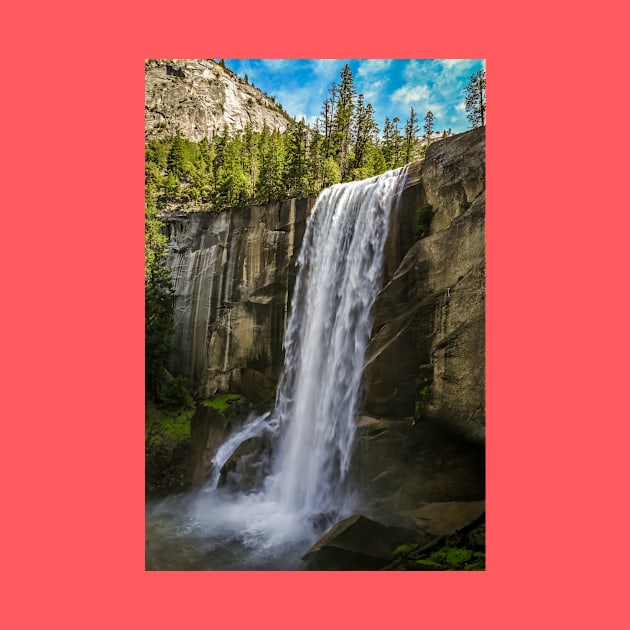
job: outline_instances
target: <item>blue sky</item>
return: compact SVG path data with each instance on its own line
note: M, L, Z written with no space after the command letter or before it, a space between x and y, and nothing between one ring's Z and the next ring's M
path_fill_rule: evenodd
M310 125L319 116L328 89L333 81L339 83L341 70L346 62L350 65L357 93L363 93L366 103L372 103L381 133L385 117L399 117L401 131L409 117L411 106L417 112L421 130L425 114L430 110L434 115L434 129L438 131L449 128L455 133L471 128L465 113L463 90L472 74L485 67L485 61L477 59L244 59L225 59L226 65L241 77L247 74L249 81L279 102L288 114L297 119L304 117Z

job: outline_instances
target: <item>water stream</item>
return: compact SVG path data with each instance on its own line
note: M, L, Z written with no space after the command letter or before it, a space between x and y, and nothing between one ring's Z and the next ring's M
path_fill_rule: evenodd
M301 569L301 557L328 526L352 512L357 496L347 482L353 446L355 413L361 393L362 368L371 328L371 309L381 285L382 258L390 214L405 174L402 168L366 180L336 185L322 191L312 211L298 260L299 268L284 340L285 362L274 409L263 416L252 418L239 433L230 437L214 457L214 473L202 489L147 506L147 568L220 570L247 569ZM269 473L258 493L235 493L216 487L221 467L242 440L265 433L271 439L274 453Z

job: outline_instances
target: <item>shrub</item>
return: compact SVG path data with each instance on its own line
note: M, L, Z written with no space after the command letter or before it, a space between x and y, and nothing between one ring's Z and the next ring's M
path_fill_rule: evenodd
M166 405L170 407L184 409L190 409L194 407L194 401L191 393L187 386L185 380L181 375L164 383L161 388L159 394L159 400Z
M418 393L418 398L416 402L414 416L416 420L420 418L426 407L431 398L432 393L430 384L426 384Z

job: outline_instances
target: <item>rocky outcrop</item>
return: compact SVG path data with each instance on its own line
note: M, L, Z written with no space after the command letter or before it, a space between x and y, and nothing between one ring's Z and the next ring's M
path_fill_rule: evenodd
M310 198L216 213L173 214L165 219L170 238L167 266L173 270L175 325L171 366L173 373L184 375L198 396L207 398L219 391L241 392L249 399L263 406L272 404L283 363L282 341L296 272L295 263L305 228L307 215L315 201Z
M482 128L431 145L425 160L410 166L405 192L398 209L397 223L399 232L390 229L390 243L387 251L386 284L375 302L373 332L367 352L364 380L365 398L363 410L368 415L402 418L416 415L416 403L422 404L422 418L452 422L472 436L480 437L484 434L485 300L485 134ZM414 220L424 207L431 215L429 234L406 249L401 241ZM425 388L423 400L420 393Z
M485 130L481 128L431 145L424 161L411 165L396 219L399 231L390 231L385 284L375 303L373 330L366 357L362 412L359 418L353 467L354 483L363 490L364 512L389 523L405 516L413 518L413 510L423 502L470 501L484 499L485 488ZM406 248L399 246L416 218L427 222L426 235Z
M253 131L261 131L265 125L271 130L286 130L291 120L271 98L212 60L161 59L145 61L145 131L147 139L178 135L193 141L211 138L227 129L229 136L244 129L249 125Z

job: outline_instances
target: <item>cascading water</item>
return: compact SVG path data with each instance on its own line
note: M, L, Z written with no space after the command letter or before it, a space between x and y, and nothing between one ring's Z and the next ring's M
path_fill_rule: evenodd
M300 556L319 534L314 524L344 517L352 507L352 492L346 483L352 453L355 415L360 393L363 361L371 327L371 308L381 284L382 257L390 216L405 169L398 169L370 179L332 186L321 193L311 213L298 261L299 268L284 342L285 362L274 411L251 421L239 435L233 436L215 456L215 475L203 491L190 497L163 502L153 512L153 516L185 512L189 518L187 525L178 525L180 533L196 540L195 546L208 556L211 569L221 550L240 548L239 554L224 553L219 568L294 568ZM275 444L272 471L260 492L244 495L229 494L216 489L219 468L241 440L265 432L272 434Z
M298 262L300 269L296 282L291 313L285 337L285 367L279 389L275 414L283 435L275 465L275 479L271 489L284 509L304 516L343 511L348 497L343 483L349 468L354 432L354 418L360 389L363 361L371 327L371 308L380 286L383 251L391 207L399 176L399 171L391 171L376 178L334 186L323 191L317 200L305 236Z

